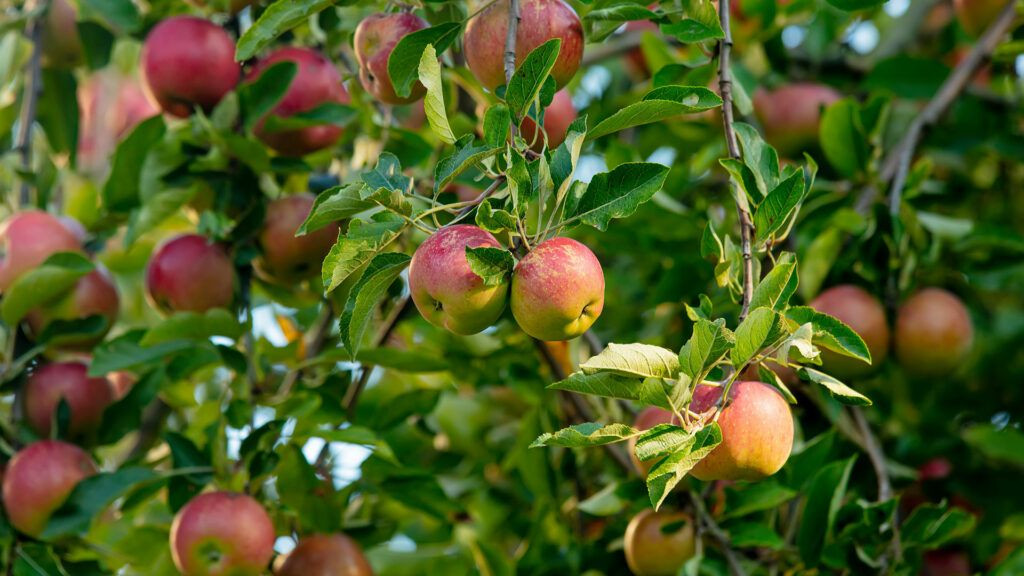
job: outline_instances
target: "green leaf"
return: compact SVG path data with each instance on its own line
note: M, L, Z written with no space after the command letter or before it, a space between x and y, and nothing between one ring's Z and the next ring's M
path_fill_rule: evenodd
M647 461L664 457L677 452L690 444L693 440L693 434L679 426L671 424L659 424L648 430L642 432L636 444L635 455L640 461Z
M589 359L580 366L581 371L587 375L602 373L635 378L668 378L673 379L678 375L679 367L679 359L677 355L666 349L656 346L639 343L627 344L621 344L611 343L599 354Z
M841 10L848 11L856 11L865 10L885 3L885 0L826 0L829 4Z
M338 442L362 446L373 450L374 456L381 458L396 465L400 465L390 445L376 434L373 430L360 426L348 425L344 427L318 431L315 435L329 442Z
M722 433L717 423L712 423L693 434L690 441L682 445L673 453L654 466L649 473L646 481L651 502L655 509L659 508L671 491L699 461L705 457L722 442Z
M846 493L847 484L856 458L856 455L845 461L832 462L819 470L812 479L806 493L806 502L797 538L797 543L800 555L804 562L810 566L817 566L824 546L833 538L835 520Z
M225 309L217 308L202 313L190 312L182 312L176 313L149 329L139 343L144 347L180 339L198 341L205 341L214 336L222 336L236 340L243 333L243 329L236 316Z
M578 509L592 516L604 517L613 516L621 513L631 506L638 495L634 494L636 483L611 483L578 504Z
M662 379L652 379L644 380L639 378L623 376L608 372L601 372L590 374L575 372L563 380L549 385L547 388L597 396L629 400L656 405L663 408L670 408L666 399L667 392L662 383Z
M735 345L735 335L726 327L724 319L719 319L713 322L700 318L694 324L691 337L681 349L678 356L681 371L694 380L721 361Z
M134 3L129 0L79 0L78 4L81 11L79 16L80 20L95 20L101 22L113 31L122 34L137 32L141 26L142 22L137 8Z
M239 103L244 119L244 127L247 131L252 129L281 101L298 72L298 66L295 62L287 61L280 61L266 68L254 80L242 83L238 89Z
M823 282L828 275L842 248L843 240L842 231L834 227L829 227L820 233L811 243L802 255L799 268L799 273L801 280L800 291L805 300L810 300L817 294Z
M507 140L512 120L508 107L501 103L495 103L488 108L485 114L483 126L484 141L486 145L492 148L496 148L503 147Z
M797 171L773 189L758 206L754 214L755 240L759 244L770 240L776 232L783 228L805 197L804 176L803 171Z
M869 406L873 402L867 397L854 390L834 377L817 370L803 366L797 372L812 382L822 385L829 391L831 395L841 402L848 405Z
M406 226L402 220L396 218L392 219L356 220L351 221L348 231L334 244L323 263L322 276L325 292L331 292L356 271L369 262L399 236Z
M102 344L93 350L93 358L89 365L89 376L94 377L100 377L114 371L135 369L141 367L162 362L166 358L184 351L195 351L197 342L182 340L171 341L149 347L143 347L138 343L144 335L144 331L133 331Z
M128 434L138 429L141 423L143 411L154 400L161 389L167 382L167 373L162 367L149 372L132 385L127 394L122 398L109 405L104 409L98 442L102 445L115 443Z
M484 145L475 145L473 135L468 133L455 143L455 152L438 162L434 174L434 191L435 195L441 192L457 177L462 173L484 159L498 154L503 148L494 148Z
M841 174L848 179L852 179L866 168L870 154L860 117L860 107L853 98L845 98L829 105L823 113L819 129L821 147L830 164Z
M68 252L52 254L41 266L24 273L9 287L0 303L0 314L7 326L14 326L31 311L52 301L66 294L75 286L79 279L94 270L94 266L84 255Z
M730 545L736 548L756 548L774 550L782 550L786 545L785 540L770 526L766 524L743 521L744 522L731 523L723 526L729 535Z
M371 348L360 350L355 359L363 364L410 373L426 373L447 371L450 367L449 362L437 354L419 351L414 349L408 350L389 348Z
M483 280L485 286L497 286L508 282L515 265L515 260L512 254L506 249L489 247L472 248L467 246L465 250L467 260L472 271Z
M566 216L576 219L602 231L606 230L611 219L627 217L635 213L638 207L652 198L662 187L668 174L668 167L653 163L626 163L618 166L610 172L601 173L594 176L582 197L575 201L566 203Z
M344 508L338 500L337 493L325 487L323 481L318 477L315 469L306 459L299 446L289 444L279 449L280 462L276 469L276 482L280 496L281 504L294 511L296 517L306 529L321 532L332 532L338 530Z
M457 140L448 121L444 99L444 94L441 79L441 71L435 50L432 45L427 45L423 52L419 64L418 72L420 82L427 88L423 103L425 114L432 131L442 141L447 144L454 144Z
M929 504L925 503L915 508L901 525L900 530L901 539L905 546L919 546L925 549L935 549L950 541L965 537L971 534L975 526L976 520L974 515L963 508Z
M266 8L254 24L239 38L236 50L235 59L240 62L250 59L279 36L304 22L308 21L310 17L334 5L336 0L277 0Z
M778 155L774 148L765 143L759 132L753 126L743 123L735 123L734 128L735 132L743 151L743 160L750 170L757 184L757 190L748 190L758 201L779 185L781 177Z
M725 34L717 20L713 25L690 18L685 18L681 21L669 24L664 24L659 27L662 33L675 38L682 43L687 44L723 38Z
M334 102L327 102L309 110L292 114L287 116L282 116L271 114L266 117L263 130L268 133L273 133L289 131L327 125L344 126L357 116L357 110L351 106Z
M355 358L365 330L368 326L377 302L410 262L411 258L405 254L390 252L376 255L352 289L345 306L345 310L339 320L341 338L346 348Z
M363 182L355 182L327 189L318 195L306 219L296 232L296 236L301 236L322 228L332 223L341 221L374 207L374 202L363 199L361 193L364 187Z
M538 437L530 446L532 448L548 446L558 446L575 448L597 446L625 441L640 434L641 432L627 425L615 423L607 425L591 422L566 427L554 433L545 433Z
M790 299L798 287L797 263L795 255L785 251L778 258L774 267L757 285L750 303L751 308L767 307L779 311L783 310L788 304Z
M738 327L735 333L736 337L736 343L731 354L733 365L738 369L747 363L763 350L776 344L786 334L781 317L778 313L767 307L752 309L747 317Z
M1024 433L1011 427L1000 428L990 425L977 425L967 428L963 433L964 442L987 458L1003 462L1024 468Z
M515 71L508 84L505 94L505 99L514 118L518 120L522 118L533 102L538 96L558 57L561 45L561 38L554 38L532 50Z
M118 145L113 157L111 171L102 190L102 199L107 210L114 212L126 212L139 205L140 183L144 162L151 149L162 139L167 129L162 116L158 115L144 121L135 127L129 135Z
M476 225L491 233L496 234L506 231L514 231L517 225L516 220L514 215L506 210L492 208L491 199L486 199L478 207L475 219Z
M418 78L420 68L423 55L428 48L435 52L435 61L437 55L444 52L458 37L463 25L458 22L449 22L413 32L401 38L392 51L388 59L388 73L396 94L404 99L410 96L413 85Z
M143 483L151 481L158 477L156 472L146 468L136 467L126 467L110 473L100 473L84 479L77 484L68 499L50 518L42 534L43 539L51 540L74 535L85 536L94 518L116 500Z
M53 152L66 153L74 164L78 147L79 135L79 110L76 96L77 84L74 76L70 71L43 67L42 72L42 85L47 88L41 91L37 105L37 118L47 137L47 141Z
M814 329L814 342L828 349L843 355L858 359L868 364L872 362L871 353L861 337L851 328L837 318L821 312L806 306L790 307L786 312L786 317L799 325L810 323Z
M404 174L399 160L393 153L385 152L379 156L378 161L374 169L362 172L361 177L364 183L371 189L383 188L404 193L410 191L413 185L413 179Z
M727 487L725 491L726 502L723 519L741 517L754 513L774 509L798 496L798 491L783 486L772 480L767 480L761 482L746 484L739 486Z
M653 90L644 97L643 101L628 105L592 128L587 135L587 140L591 140L635 126L659 122L684 114L697 113L721 106L722 100L716 93L704 87L664 86Z

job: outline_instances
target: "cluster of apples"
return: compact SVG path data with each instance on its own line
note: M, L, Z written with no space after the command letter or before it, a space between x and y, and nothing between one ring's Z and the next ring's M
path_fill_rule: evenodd
M489 232L472 225L456 225L442 228L433 234L417 248L410 265L409 278L412 299L423 317L433 324L463 335L478 333L496 322L508 303L517 322L528 335L543 341L562 341L584 334L602 312L604 299L604 279L602 267L594 254L584 245L570 238L556 237L542 242L521 259L515 267L511 280L505 279L496 284L489 285L473 271L466 255L467 248L504 248Z

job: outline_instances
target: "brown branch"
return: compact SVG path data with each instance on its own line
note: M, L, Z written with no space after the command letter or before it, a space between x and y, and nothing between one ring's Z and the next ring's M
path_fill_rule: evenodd
M867 421L862 409L858 407L850 407L850 411L859 433L863 449L867 454L876 476L878 489L878 502L884 502L890 500L893 496L893 492L890 475L885 460L885 454L878 440ZM889 552L897 562L902 556L902 548L898 522L894 516L891 523L893 536ZM889 558L883 558L881 573L888 573ZM898 509L894 509L893 515L898 514Z
M719 43L719 84L722 101L722 115L726 141L730 158L740 159L741 155L734 128L734 113L732 101L732 81L730 63L730 56L732 45L730 26L729 0L720 0L719 9L720 23L725 35ZM754 290L752 240L754 228L748 205L744 193L734 181L732 183L741 232L741 249L743 264L743 290L739 320L742 321L748 313Z
M516 56L516 46L518 26L520 17L519 4L518 0L509 0L509 10L507 22L507 27L503 59L506 84L506 91L515 72ZM510 125L510 133L512 137L513 144L518 133L517 121L513 121Z
M325 299L322 304L323 308L316 324L307 340L303 360L311 360L321 352L333 325L333 312L329 301ZM298 368L289 372L285 377L277 393L278 398L287 396L302 375L303 369Z
M705 506L702 495L691 490L689 493L696 512L698 517L698 521L702 523L707 533L711 535L717 542L729 566L730 572L733 576L745 576L746 573L739 561L739 559L735 552L731 547L731 541L729 535L721 529ZM729 0L721 0L726 3Z
M32 173L32 133L36 118L38 101L42 89L41 68L41 55L42 49L41 36L43 24L42 20L50 6L44 6L43 12L29 19L26 29L26 33L32 44L32 53L27 66L27 78L23 93L22 109L20 116L16 147L20 151L22 166L26 173ZM26 207L31 201L31 195L29 183L23 179L20 191L19 201L22 208Z
M155 402L146 408L143 413L142 418L135 441L122 463L131 461L141 457L147 452L159 436L165 420L171 413L171 407L158 397Z

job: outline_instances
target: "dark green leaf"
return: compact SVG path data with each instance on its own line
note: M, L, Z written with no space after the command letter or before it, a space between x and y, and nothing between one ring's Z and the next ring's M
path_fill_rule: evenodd
M257 20L241 37L238 41L235 57L237 61L242 62L251 58L280 35L306 21L312 16L335 4L335 0L275 0L260 16Z
M404 98L410 96L413 85L418 78L420 62L427 46L431 45L436 52L435 57L443 52L457 39L462 28L461 23L449 22L413 32L401 38L392 51L388 59L388 73L397 96Z
M369 324L376 304L391 284L395 281L411 260L410 256L400 253L389 252L376 255L366 269L351 291L343 313L339 321L341 340L354 357L357 353L364 333Z
M485 286L497 286L508 282L515 264L515 259L509 251L501 248L486 247L472 248L467 246L465 250L467 260L472 271L483 280Z
M505 94L505 99L514 118L521 119L538 95L557 59L561 45L561 38L553 38L531 51L514 73L508 84Z

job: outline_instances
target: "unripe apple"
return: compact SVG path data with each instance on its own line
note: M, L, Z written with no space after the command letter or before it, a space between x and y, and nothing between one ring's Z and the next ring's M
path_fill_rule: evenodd
M203 312L211 309L228 307L233 299L235 284L235 271L231 260L222 246L212 243L202 235L186 234L172 238L158 247L148 263L146 274L147 292L154 306L165 312L180 312L184 311Z
M627 526L624 538L624 546L627 563L634 576L676 576L687 561L694 557L696 550L696 538L693 518L684 512L655 511L650 509L646 509L634 517Z
M537 246L517 264L513 276L510 302L513 315L520 326L529 336L546 341L572 339L586 332L602 312L604 300L604 274L600 263L587 246L569 238L557 237L546 241Z
M896 356L904 370L910 374L918 377L941 376L955 371L967 357L973 344L974 332L969 312L958 297L944 290L936 288L926 288L913 295L900 307L897 317L895 337Z
M815 146L818 141L819 127L823 108L840 99L841 95L830 87L812 83L794 83L771 90L760 88L755 92L753 99L755 112L763 129L765 140L777 149L782 157L797 157L806 149Z
M721 443L691 469L691 475L700 480L758 480L776 473L787 461L792 449L794 430L793 418L788 403L775 389L764 383L753 381L736 381L731 387L728 401L718 420L723 439ZM703 413L716 406L723 393L722 386L699 385L695 390L690 408L694 413Z
M961 25L971 36L978 37L994 22L1006 4L1003 0L954 0L954 10Z
M82 252L81 240L59 218L44 212L32 210L15 214L0 224L0 292L6 291L14 282L22 274L40 265L53 254L61 252Z
M87 365L79 362L59 362L44 365L34 371L26 381L22 396L26 421L31 429L37 434L44 437L49 436L54 424L54 415L61 400L66 402L70 410L68 433L70 437L80 437L96 431L100 426L104 410L114 401L114 391L107 378L87 376Z
M323 261L336 241L340 232L340 226L335 223L298 237L295 233L309 215L315 200L311 194L298 194L277 199L268 205L265 221L258 238L261 255L254 263L256 272L267 281L288 284L292 284L319 274Z
M170 543L173 563L184 576L257 576L264 573L273 555L275 532L271 519L259 502L247 495L223 491L205 493L195 497L178 512L171 526Z
M2 490L4 506L10 523L19 531L31 537L38 537L44 529L52 514L63 505L77 484L83 479L96 474L96 467L90 456L77 446L56 440L43 440L31 444L21 450L10 460L3 478Z
M397 43L408 34L430 27L426 21L411 13L379 13L371 15L360 22L354 33L354 47L359 66L359 77L364 89L378 100L390 104L407 104L420 99L425 93L425 88L418 80L414 83L409 96L403 98L397 95L388 72L388 60Z
M209 113L229 91L235 88L241 73L239 64L235 62L235 43L224 29L204 19L188 16L176 16L162 21L149 32L143 45L141 56L143 80L149 95L164 112L182 118L188 117L196 106Z
M890 338L890 332L883 306L876 298L860 287L853 285L840 285L828 289L819 294L809 305L816 310L833 316L846 324L861 336L868 348L872 358L871 364L827 350L821 349L821 355L824 370L841 379L854 379L870 375L883 364L888 354Z
M550 74L559 88L564 87L575 75L581 64L584 46L583 31L581 21L572 7L563 0L521 0L519 4L520 17L516 37L516 63L517 69L533 50L551 39L558 38L562 40L560 51ZM484 9L467 23L464 39L464 49L468 66L481 84L492 91L506 83L504 67L504 53L508 28L509 0L499 0Z
M551 103L544 113L543 126L543 131L547 136L547 144L549 148L553 149L560 145L565 140L569 127L578 115L573 105L571 96L568 91L563 89L555 93ZM521 136L528 143L532 143L532 148L539 153L544 148L544 135L537 132L537 126L533 118L525 117L521 124Z
M77 26L77 8L66 0L52 0L43 23L42 32L42 42L44 62L48 66L58 68L70 68L82 62L83 48L80 35Z
M106 318L106 329L100 334L89 336L78 336L69 338L58 334L54 342L60 347L74 349L91 348L103 339L118 317L120 300L116 286L106 269L97 264L97 268L80 278L70 292L54 302L50 302L46 306L30 311L26 318L32 336L38 338L51 323L56 320L68 321L83 319L96 315Z
M321 54L311 49L296 47L285 47L277 50L255 64L249 75L250 80L257 78L269 67L280 62L294 62L298 69L284 96L270 113L283 118L310 111L322 105L330 103L345 104L349 103L349 96L343 85L340 74L331 62ZM259 138L280 154L287 156L300 156L329 147L338 141L343 131L339 126L327 124L268 132L262 122L255 130Z
M673 413L668 410L653 406L644 409L637 415L633 427L639 430L648 430L660 424L671 424L680 425L680 423ZM627 441L629 455L636 470L641 477L646 477L657 462L657 459L642 461L636 456L635 450L638 439L634 437Z
M472 225L456 225L442 228L433 234L417 248L410 265L409 274L410 290L414 302L423 317L434 325L445 328L457 334L475 334L495 323L505 308L509 287L507 282L492 286L486 286L481 278L472 271L466 255L466 248L478 248L482 247L503 248L490 233Z
M338 533L330 535L315 535L302 538L294 549L288 555L281 567L275 572L276 576L373 576L372 568L357 543L346 535Z

